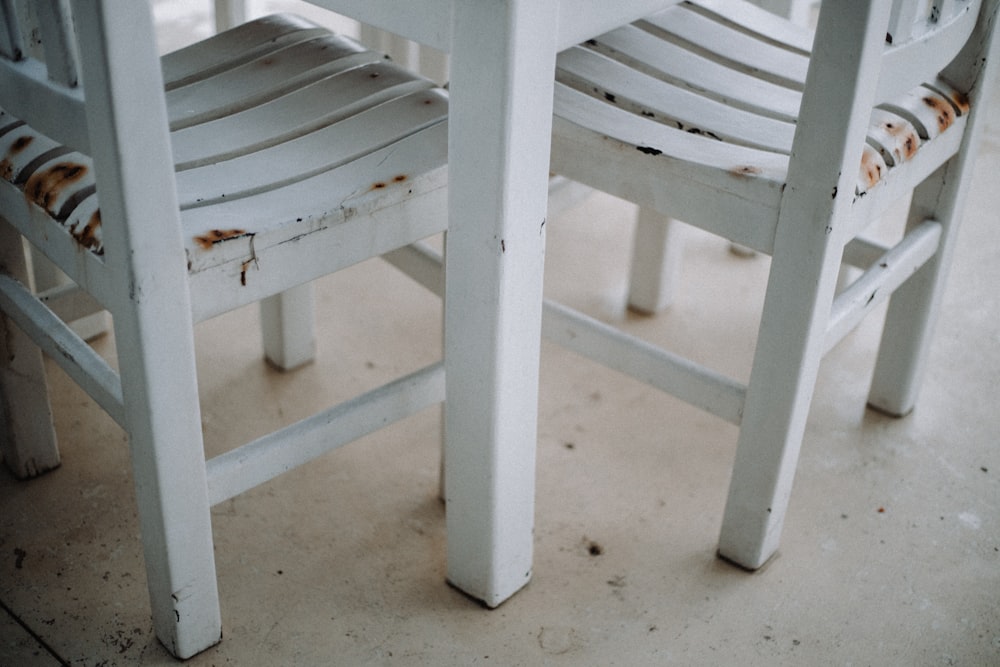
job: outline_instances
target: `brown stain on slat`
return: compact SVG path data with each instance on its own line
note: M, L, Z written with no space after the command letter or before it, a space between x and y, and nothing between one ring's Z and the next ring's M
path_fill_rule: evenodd
M865 150L862 156L861 165L862 176L866 185L866 189L871 189L881 180L883 168L877 157L876 151L872 150Z
M948 97L958 110L960 115L964 116L968 114L971 108L968 96L966 94L956 91L949 91Z
M731 175L743 178L751 177L760 174L762 170L758 167L750 165L741 165L728 170Z
M384 181L380 181L375 183L371 186L370 190L379 190L388 187L389 183ZM405 182L408 178L408 176L404 174L400 174L392 178L392 182L397 183Z
M906 161L913 157L916 153L920 144L919 138L911 126L907 123L898 123L891 121L885 121L881 125L884 131L898 141L899 148L893 151L894 156L901 161Z
M34 137L30 135L24 135L17 138L9 148L5 156L0 162L0 178L8 181L13 182L15 175L13 172L14 163L13 158L20 153L32 143Z
M30 135L22 135L15 140L11 145L3 159L0 162L0 178L13 183L15 176L13 169L14 165L13 158L19 154L32 143L34 137Z
M197 236L193 239L204 249L209 251L215 244L247 235L246 230L238 229L220 230L216 229L210 231L203 235Z
M53 217L57 216L57 211L53 210L53 205L65 189L78 182L86 176L89 168L85 165L69 162L62 162L34 174L27 181L24 192L28 200L42 207Z
M956 115L954 109L944 100L938 97L932 96L925 96L922 101L937 114L937 121L940 132L944 132L954 123Z
M99 208L92 215L88 222L84 225L79 225L72 231L72 235L80 245L99 254L103 254L103 250L101 241L97 234L101 226L101 216Z

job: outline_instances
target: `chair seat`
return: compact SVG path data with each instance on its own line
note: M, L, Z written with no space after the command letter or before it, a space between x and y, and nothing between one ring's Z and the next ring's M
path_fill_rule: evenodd
M685 219L686 206L698 206L710 192L720 208L719 233L758 250L769 252L787 172L811 42L811 32L746 3L720 6L719 13L731 20L708 19L718 3L705 0L680 3L646 19L600 36L560 54L557 66L553 170L588 183L587 168L622 169L619 191L612 193ZM946 82L939 79L915 88L902 97L880 105L873 114L854 196L876 195L876 186L890 179L891 171L912 161L926 145L946 133L950 141L938 151L946 157L956 151L963 132L944 132L968 113L968 102ZM607 155L609 163L598 165L582 157L597 150ZM749 64L729 58L728 51L754 57ZM651 191L648 183L669 182L672 186ZM942 162L941 154L935 154L924 170ZM727 11L739 11L740 24ZM637 151L648 159L633 159Z
M446 187L447 96L430 82L391 64L381 55L291 15L265 17L166 56L162 60L189 271L196 273L236 262L239 267L281 243L308 238L363 213L394 206L407 197ZM91 159L44 136L0 109L0 177L14 185L35 208L36 219L63 227L74 242L100 257L105 251ZM386 251L443 230L447 222L439 216L425 216L384 231ZM246 268L239 268L241 285L246 283Z

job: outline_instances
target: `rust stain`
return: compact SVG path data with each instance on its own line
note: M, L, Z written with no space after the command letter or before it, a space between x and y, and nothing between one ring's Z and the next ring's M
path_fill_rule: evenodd
M927 106L937 113L937 121L939 129L942 133L946 130L954 123L955 117L954 109L942 99L934 96L927 96L922 99Z
M874 151L866 150L862 156L861 165L862 173L868 190L873 187L882 179L882 166L877 159Z
M13 181L14 174L13 173L13 164L9 158L4 158L0 163L0 178L7 181Z
M919 138L915 132L910 132L906 137L903 143L904 160L908 160L914 156L919 148L920 142Z
M89 221L81 227L79 226L73 230L72 235L80 245L99 254L103 254L103 248L101 248L101 241L97 234L101 226L101 216L99 208L92 215Z
M240 229L231 229L227 230L212 230L201 236L196 236L194 240L205 250L210 250L214 244L244 236L247 234L246 230Z
M371 186L371 190L379 190L388 187L388 182L380 181L375 183ZM400 174L392 178L392 182L399 183L406 181L408 178L408 176L404 174Z
M761 173L761 168L749 165L734 167L734 168L730 170L730 174L739 177L748 177L757 175Z
M64 189L81 180L87 174L88 166L69 162L62 162L42 171L37 172L29 178L25 187L25 196L32 202L42 207L51 215L55 216L57 212L52 210L52 206Z
M32 143L34 137L29 135L25 135L20 137L14 142L9 150L8 154L12 156L19 153Z
M956 91L949 91L948 96L951 101L958 109L960 114L964 116L970 112L970 104L968 96L966 94Z

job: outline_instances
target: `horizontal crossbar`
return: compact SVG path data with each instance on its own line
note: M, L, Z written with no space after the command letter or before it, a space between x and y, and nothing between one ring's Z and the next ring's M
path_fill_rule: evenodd
M64 322L17 280L6 274L0 274L0 309L37 344L42 351L54 361L76 382L120 425L124 424L124 407L120 378L114 369Z
M207 468L210 503L215 505L315 459L322 455L444 400L445 378L443 363L439 362L392 382L218 456L207 462Z

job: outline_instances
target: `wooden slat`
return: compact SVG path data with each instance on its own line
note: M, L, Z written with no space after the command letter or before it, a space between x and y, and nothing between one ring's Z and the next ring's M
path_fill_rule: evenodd
M799 91L753 77L664 39L629 25L589 40L584 46L656 78L677 83L712 98L742 109L785 121L793 121L797 116L801 95Z
M363 110L415 91L430 89L431 84L384 62L377 62L339 73L275 99L239 112L173 132L171 136L176 169L181 170L226 159L281 143L342 120Z
M643 118L670 125L684 131L714 139L786 154L790 148L795 129L793 124L735 109L721 102L649 76L585 48L578 47L562 53L558 59L558 80L588 94L592 94ZM744 86L752 86L754 81L744 81Z
M226 199L249 196L301 181L330 170L396 142L429 126L444 121L447 107L444 98L435 91L422 91L386 103L305 135L259 151L224 161L180 172L177 181L182 209L211 205Z
M382 60L381 56L373 52L357 52L353 42L344 38L329 36L294 45L243 64L168 92L167 99L171 129L175 130L224 116L277 97L341 71Z
M669 39L680 39L707 56L721 60L750 74L792 88L801 89L804 84L809 59L800 53L794 52L748 34L732 30L722 21L713 20L713 16L697 12L683 3L634 24Z
M328 30L293 15L273 15L254 20L163 56L161 60L165 86L168 91L214 75L278 50L328 34Z
M873 109L871 117L871 123L867 134L868 142L879 151L888 166L892 168L912 158L920 148L921 140L915 127L906 119L883 109Z

